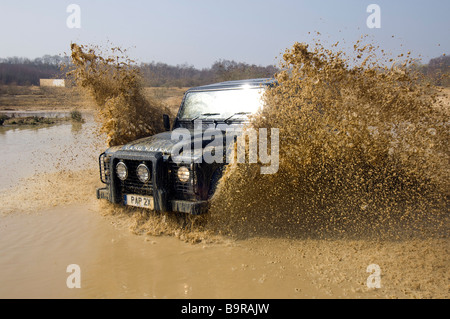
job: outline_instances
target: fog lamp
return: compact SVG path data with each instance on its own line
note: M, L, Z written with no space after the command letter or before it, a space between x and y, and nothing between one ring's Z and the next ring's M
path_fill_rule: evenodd
M119 162L116 166L116 173L119 179L123 181L128 177L128 171L127 167L124 162Z
M177 172L177 176L180 181L184 183L188 182L190 177L190 173L189 169L185 166L181 166L178 170Z
M149 181L150 179L150 172L148 168L145 164L140 164L137 168L136 172L139 179L142 183L145 183Z

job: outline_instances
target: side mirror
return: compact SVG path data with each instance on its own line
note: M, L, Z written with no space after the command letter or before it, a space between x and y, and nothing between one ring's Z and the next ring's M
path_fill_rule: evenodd
M163 114L163 124L166 131L170 131L170 120L169 115L165 114Z

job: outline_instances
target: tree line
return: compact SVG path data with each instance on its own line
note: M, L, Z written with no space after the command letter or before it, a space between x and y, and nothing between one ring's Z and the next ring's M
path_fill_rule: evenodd
M209 68L198 69L191 65L185 64L175 66L160 62L142 63L137 66L141 72L145 86L158 87L190 87L228 80L236 80L252 78L271 77L279 70L274 65L263 66L230 60L218 60L212 64ZM0 58L0 85L39 85L39 79L44 78L65 78L65 72L63 66L70 64L70 58L66 56L50 55L46 55L35 59L30 59L18 57ZM417 63L413 67L428 78L435 85L450 86L449 72L450 62L450 56L442 56L430 60L428 64L423 64Z
M190 87L231 80L239 80L253 78L258 78L271 77L279 70L274 66L270 65L266 66L262 66L227 60L220 60L213 63L210 68L197 69L192 66L186 64L182 65L173 66L163 63L144 63L140 65L140 69L145 81L146 85L154 87L164 86L169 87Z
M49 55L43 55L45 56L31 60L27 58L19 57L0 58L0 84L5 85L18 85L22 86L27 85L39 85L39 79L44 78L57 78L63 76L63 72L61 70L61 66L68 62L68 57L63 57L56 55L53 56Z
M450 56L444 55L439 57L431 59L428 64L422 64L418 63L412 66L415 69L425 76L432 84L440 86L444 86L449 87L450 85Z
M207 84L220 81L245 79L250 78L271 77L278 69L274 66L262 66L227 60L218 60L209 68L198 69L191 65L185 64L175 66L159 62L143 63L137 66L140 71L144 81L144 85L155 87L189 87ZM39 79L44 78L65 78L65 70L64 66L70 65L70 58L66 57L45 55L45 56L31 60L26 58L16 57L4 58L0 58L0 85L39 85Z

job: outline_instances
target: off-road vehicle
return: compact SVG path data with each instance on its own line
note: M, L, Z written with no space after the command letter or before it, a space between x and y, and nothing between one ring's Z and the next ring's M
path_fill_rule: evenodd
M273 79L257 79L223 82L192 88L186 91L177 115L172 124L172 129L168 115L163 116L165 132L137 140L125 145L111 147L99 156L99 160L101 181L107 186L97 189L97 198L106 199L113 203L147 208L163 212L178 212L197 215L207 211L208 203L222 174L226 161L210 163L201 160L201 151L186 153L182 162L174 160L173 151L179 141L172 137L177 130L189 131L192 137L191 144L205 148L214 139L203 135L204 131L211 128L225 133L229 128L239 128L249 121L248 116L257 111L262 104L261 97L264 90L274 83Z

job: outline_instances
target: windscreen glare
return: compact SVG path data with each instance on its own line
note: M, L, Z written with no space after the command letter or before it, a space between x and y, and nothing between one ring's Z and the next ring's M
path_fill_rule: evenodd
M262 105L262 98L263 88L249 88L247 89L235 89L221 90L205 91L191 92L187 93L184 103L179 115L179 119L201 119L202 117L213 118L227 118L237 113L255 113Z

